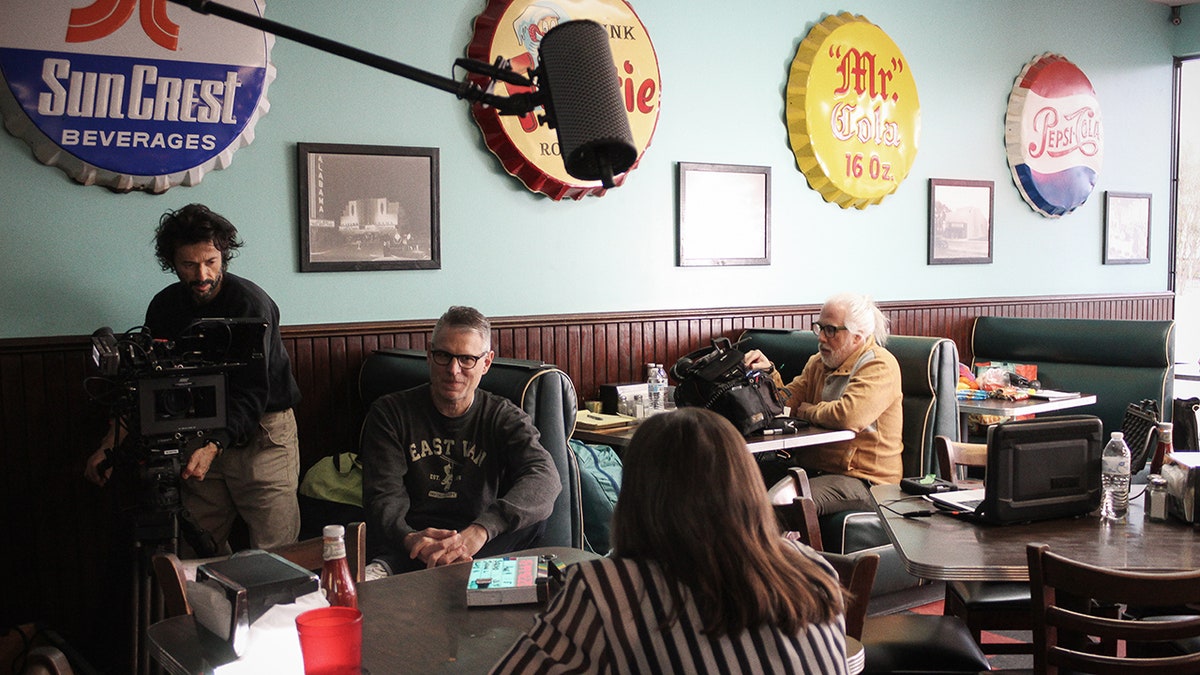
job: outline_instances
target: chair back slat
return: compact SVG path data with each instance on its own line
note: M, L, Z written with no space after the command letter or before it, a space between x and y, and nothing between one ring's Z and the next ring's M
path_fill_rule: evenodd
M969 443L952 441L949 437L940 435L934 438L934 448L938 462L939 476L943 479L962 489L982 486L981 481L968 479L965 469L969 467L978 468L987 468L987 444Z

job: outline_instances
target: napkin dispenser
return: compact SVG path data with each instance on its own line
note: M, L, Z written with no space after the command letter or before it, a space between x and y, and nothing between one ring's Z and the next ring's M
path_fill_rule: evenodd
M196 569L196 582L188 582L188 598L198 624L216 637L229 644L235 654L241 656L245 650L250 625L274 605L294 602L297 597L313 592L319 587L318 577L313 573L275 554L258 549L237 554L224 560L202 564Z
M1200 516L1200 452L1173 452L1166 459L1161 469L1161 475L1167 480L1168 502L1168 512L1174 517L1186 522L1195 524Z

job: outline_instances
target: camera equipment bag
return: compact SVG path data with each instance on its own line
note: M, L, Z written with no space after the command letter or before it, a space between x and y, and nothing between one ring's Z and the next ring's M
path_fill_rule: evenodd
M1125 440L1131 451L1130 473L1135 474L1141 471L1147 463L1148 458L1153 455L1156 442L1156 426L1159 419L1159 410L1156 402L1149 399L1144 399L1139 402L1128 404L1121 427Z
M744 353L734 348L728 338L714 338L711 346L695 351L681 358L672 366L671 373L678 383L675 392L676 405L703 407L714 411L728 419L741 434L746 435L769 427L776 416L782 414L783 407L778 399L778 391L772 379L760 371L746 369L743 363Z
M1178 449L1185 450L1200 450L1200 425L1198 425L1197 414L1200 409L1200 398L1192 397L1187 399L1174 398L1172 419L1173 423L1173 446Z

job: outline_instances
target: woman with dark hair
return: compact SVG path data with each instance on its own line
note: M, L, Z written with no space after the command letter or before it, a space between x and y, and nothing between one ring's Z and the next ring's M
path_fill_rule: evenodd
M641 424L624 454L624 484L614 511L611 556L569 567L563 590L492 671L500 673L637 673L770 672L846 673L842 592L833 570L811 549L782 537L757 468L740 434L721 416L701 408L684 408L651 417Z

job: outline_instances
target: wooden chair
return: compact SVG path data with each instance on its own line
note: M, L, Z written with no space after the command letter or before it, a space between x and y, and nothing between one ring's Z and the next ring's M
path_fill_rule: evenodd
M790 467L787 475L768 490L768 495L781 525L786 536L806 544L818 551L823 551L823 546L815 501L810 497L811 491L806 472L800 467Z
M938 460L939 474L942 479L950 482L960 489L969 489L982 487L982 480L969 477L967 469L971 468L986 469L987 461L987 444L968 443L951 441L947 436L935 436L934 447Z
M849 555L825 552L821 552L822 557L832 565L837 573L843 590L846 634L861 641L866 620L870 594L879 562L879 555L872 553L857 555Z
M1200 570L1177 572L1129 572L1103 568L1074 561L1050 551L1046 544L1031 543L1027 547L1030 584L1035 601L1033 615L1035 672L1056 675L1061 670L1111 675L1123 675L1127 673L1200 673L1200 652L1178 653L1168 647L1180 640L1200 640L1200 616L1182 615L1138 619L1125 615L1114 616L1110 611L1088 612L1089 607L1135 606L1141 612L1157 609L1170 613L1172 608L1200 602ZM1124 656L1120 656L1119 643L1125 643Z
M944 614L961 617L984 652L990 654L1031 654L1035 646L1031 642L1003 643L982 642L982 632L995 630L1024 631L1032 629L1029 584L1018 582L948 581L945 587ZM987 469L987 445L955 442L944 436L936 436L933 444L938 457L940 477L963 489L981 487L981 482L968 477L968 468Z
M951 616L907 614L867 617L869 600L880 558L876 553L837 554L821 551L821 538L815 503L811 496L807 475L803 468L791 467L788 475L770 488L768 494L785 535L806 543L819 552L835 569L844 592L846 633L863 644L866 663L865 672L975 672L989 669L988 662L961 619Z
M25 660L25 664L19 675L71 675L75 672L63 651L54 646L42 645L30 650Z
M193 613L186 594L186 575L185 566L175 553L157 553L152 556L151 562L156 582L162 594L163 602L163 619Z
M187 570L205 561L182 561L173 553L157 553L152 558L152 566L156 581L162 592L165 618L192 613L186 592ZM315 537L271 549L271 552L304 568L318 573L323 566L323 537ZM345 538L348 564L356 582L361 583L364 579L366 547L364 522L347 524Z
M306 569L320 571L323 566L323 537L314 537L308 539L274 548L269 551ZM365 523L356 522L346 525L345 541L348 565L356 583L362 583L364 576L366 543L365 538Z

